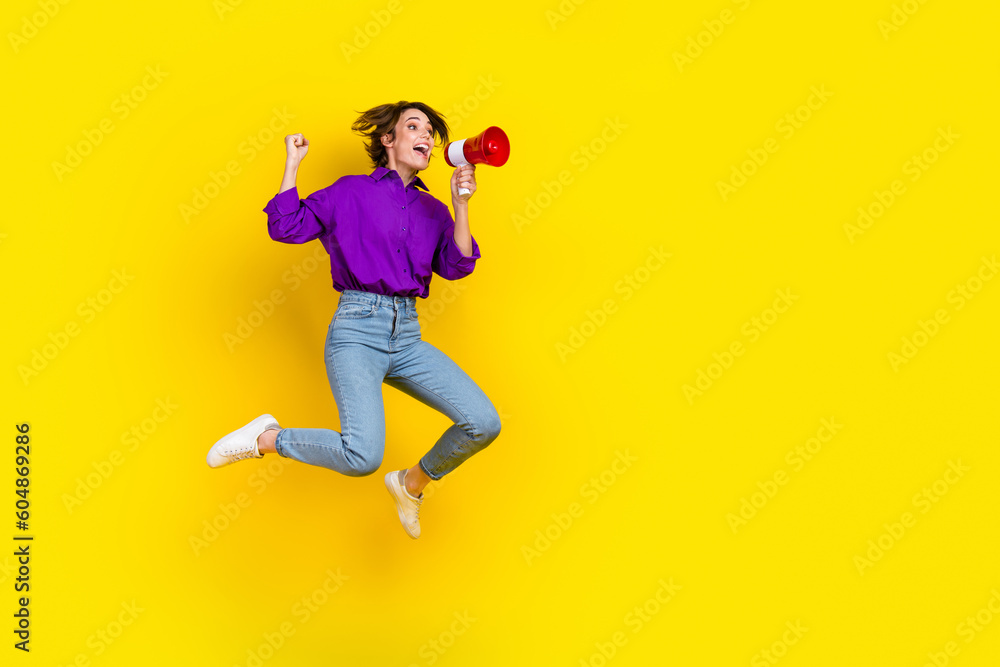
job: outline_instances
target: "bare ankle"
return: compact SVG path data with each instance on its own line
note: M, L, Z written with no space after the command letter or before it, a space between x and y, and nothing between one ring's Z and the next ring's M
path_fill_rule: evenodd
M412 476L409 470L404 475L404 484L406 491L414 497L418 497L423 489L419 489L419 484L411 478Z
M268 453L276 453L275 443L278 431L274 429L267 429L257 437L257 444L259 452L263 454Z

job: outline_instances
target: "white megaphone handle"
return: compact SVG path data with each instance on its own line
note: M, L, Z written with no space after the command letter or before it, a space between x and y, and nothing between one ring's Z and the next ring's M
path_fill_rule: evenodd
M465 139L459 141L451 142L448 147L448 161L457 167L469 164L464 155L464 147ZM468 189L460 186L459 191L459 195L466 195L472 192Z

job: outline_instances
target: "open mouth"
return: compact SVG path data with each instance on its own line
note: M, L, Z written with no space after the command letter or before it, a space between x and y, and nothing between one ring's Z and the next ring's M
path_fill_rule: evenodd
M428 159L430 154L430 146L426 144L421 143L414 146L414 151L416 152L426 159Z

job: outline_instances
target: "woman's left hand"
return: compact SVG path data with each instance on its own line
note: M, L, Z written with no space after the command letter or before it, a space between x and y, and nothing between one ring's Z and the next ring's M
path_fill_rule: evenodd
M454 205L466 204L476 190L475 169L475 165L471 164L467 164L456 168L453 173L451 179L451 187ZM470 193L460 195L458 191L460 187L468 189Z

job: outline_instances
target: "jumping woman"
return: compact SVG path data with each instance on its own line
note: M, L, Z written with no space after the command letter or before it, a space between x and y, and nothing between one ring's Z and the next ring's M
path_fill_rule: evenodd
M300 201L296 185L298 168L310 145L301 133L285 136L287 155L280 191L266 205L269 236L279 242L301 244L318 238L330 255L333 287L341 294L324 343L328 379L339 412L341 432L320 428L283 428L267 413L217 441L208 452L207 463L213 468L272 453L354 477L376 472L383 458L386 432L381 384L388 384L442 413L454 422L414 466L385 474L385 482L405 531L414 539L420 536L419 515L425 485L446 475L498 437L501 426L497 410L479 386L446 354L422 339L415 298L427 298L432 273L453 281L471 274L481 253L469 227L468 201L476 190L475 165L460 166L451 174L450 185L454 220L447 206L430 194L417 174L427 168L436 142L448 144L448 126L440 114L421 102L401 102L369 108L351 126L362 136L375 170L366 175L347 175Z

